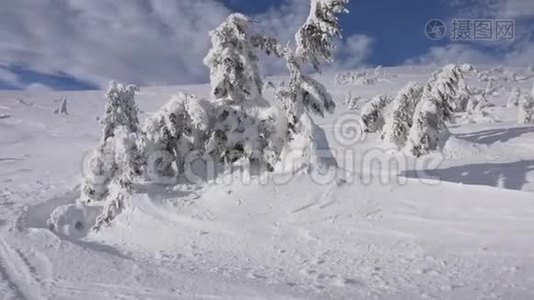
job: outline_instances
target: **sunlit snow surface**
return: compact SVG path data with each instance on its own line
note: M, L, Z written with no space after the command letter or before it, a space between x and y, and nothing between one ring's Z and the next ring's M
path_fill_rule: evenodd
M331 90L338 106L334 115L315 119L324 130L341 168L336 180L324 180L325 176L298 175L275 182L224 180L200 185L164 186L141 182L129 207L113 224L97 233L88 231L90 217L74 207L55 234L49 230L47 221L56 207L74 203L79 194L84 157L98 142L100 131L98 120L104 109L104 92L0 92L0 299L290 299L365 298L374 299L527 299L534 298L534 126L516 124L517 108L505 108L512 86L530 89L532 81L505 82L489 100L495 106L488 109L495 120L483 119L470 123L461 120L450 128L453 134L441 155L432 155L417 160L381 146L375 134L353 136L339 129L352 122L357 111L349 111L344 102L348 92L365 100L382 92L394 96L401 87L413 80L424 83L434 68L428 67L384 69L393 76L369 85L335 85L333 74L319 77ZM207 98L209 86L142 87L137 99L144 118L163 104L181 89ZM53 114L63 98L68 100L68 115ZM470 79L474 85L483 88L486 84ZM392 160L399 166L388 167Z

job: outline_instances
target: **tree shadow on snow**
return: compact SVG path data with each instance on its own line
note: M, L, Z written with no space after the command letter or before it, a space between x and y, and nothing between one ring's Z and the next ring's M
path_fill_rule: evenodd
M495 187L500 187L513 190L522 190L523 186L529 182L526 178L527 172L534 172L534 160L520 160L520 161L509 163L484 163L464 165L448 168L429 170L411 170L401 173L400 176L410 178L433 179L442 181L472 185L483 185Z
M515 138L522 136L523 134L534 133L534 127L518 127L516 128L511 128L493 129L476 132L460 134L457 134L456 137L466 140L470 142L484 144L489 145L494 143L499 142L503 143Z

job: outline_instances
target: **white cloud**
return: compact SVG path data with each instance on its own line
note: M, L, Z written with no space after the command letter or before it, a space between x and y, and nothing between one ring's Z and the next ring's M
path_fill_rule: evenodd
M513 66L526 66L534 63L534 40L532 40L532 24L515 20L515 36L513 41L493 41L492 44L499 51L493 51L493 55L489 54L490 51L479 51L476 46L489 46L487 41L478 42L474 41L469 44L451 44L441 47L431 47L426 54L420 56L406 61L407 64L429 64L434 63L438 64L455 63L490 64L501 64ZM458 0L453 3L453 7L459 8L458 14L454 17L463 18L481 18L486 17L492 19L511 18L534 17L534 5L533 0L472 0L468 1Z
M122 81L143 84L170 84L206 81L208 70L201 63L209 48L208 32L224 20L230 11L216 0L28 0L0 1L0 56L0 66L21 66L34 71L46 74L66 73L78 79L102 85L112 78ZM294 33L307 16L310 0L287 0L283 4L253 18L264 32L277 37L283 42L292 41ZM279 63L268 63L265 68L268 73L278 73L284 66ZM347 47L355 49L358 44L344 43Z
M459 17L470 18L505 18L528 17L534 16L534 6L532 0L442 0L450 3L455 8L459 9L458 14Z
M2 1L0 5L0 38L4 42L0 44L0 65L20 65L39 72L50 74L62 71L80 79L102 84L111 78L132 82L147 84L162 84L178 82L190 82L204 78L206 71L200 63L208 48L208 32L224 19L229 12L221 5L213 1L124 0L100 0L96 1L76 0L18 0L16 1Z
M434 64L443 65L453 63L462 64L460 63L481 64L488 64L494 62L494 59L479 51L469 46L461 44L452 44L442 47L431 47L426 54L406 61L406 64L420 64L425 65Z
M504 9L502 15L508 17L514 18L515 17L529 17L534 16L534 4L533 0L507 0L504 4Z
M506 54L498 56L492 56L471 46L463 44L452 44L442 47L433 47L425 54L415 58L407 60L404 64L423 64L421 65L436 64L441 65L453 63L468 63L478 65L494 65L499 64L518 67L528 66L534 63L534 43L524 43L513 49L509 50Z
M372 51L373 39L368 36L359 34L355 34L343 40L336 54L338 60L334 62L334 67L341 69L349 69L359 67L363 65L364 61L368 58Z

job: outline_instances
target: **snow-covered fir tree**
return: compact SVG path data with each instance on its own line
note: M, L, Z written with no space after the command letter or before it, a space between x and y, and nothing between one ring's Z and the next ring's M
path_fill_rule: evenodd
M276 96L283 104L286 108L298 117L306 112L309 112L319 116L323 116L327 113L332 113L336 106L331 95L322 84L309 75L304 74L295 57L289 57L287 62L290 73L290 80L288 86L279 90Z
M110 81L106 96L106 101L104 118L102 119L103 129L102 140L104 141L113 135L116 128L120 126L124 126L128 133L138 133L139 131L138 108L135 102L135 93L139 91L138 87L134 85L124 85L115 81Z
M58 108L55 109L54 112L56 114L68 115L67 103L67 99L66 98L62 98L64 99L61 99L61 102Z
M480 122L489 123L493 123L498 121L494 116L493 117L487 109L490 105L485 97L484 92L479 94L473 94L469 101L466 109L466 113L462 116L463 120L469 123L482 123Z
M210 68L210 81L212 88L212 95L216 98L227 98L236 101L241 101L251 99L255 99L259 96L261 96L263 84L258 68L258 58L254 51L249 27L249 18L241 14L235 13L229 16L221 25L214 30L210 32L212 47L204 60L204 64Z
M110 177L106 178L107 184L105 187L106 195L101 204L102 208L101 212L97 217L93 229L98 230L104 225L109 224L125 207L134 190L133 182L139 171L138 166L139 155L136 144L138 138L137 134L129 132L126 126L119 126L114 131L113 137L106 141L108 149L105 164L108 164L111 169Z
M417 157L442 148L450 135L446 123L452 119L455 103L459 103L459 96L464 84L464 74L475 70L471 65L448 65L440 70L438 73L434 73L429 81L424 88L422 96L420 101L417 105L414 114L413 125L410 131L407 143L408 151Z
M360 109L360 105L361 97L357 96L353 96L351 90L348 90L345 100L345 103L349 110L358 110Z
M521 124L525 124L534 123L534 86L533 84L532 90L530 94L524 95L522 96L519 104L518 121Z
M236 163L249 167L252 165L256 168L273 171L287 140L287 120L283 112L276 107L272 106L259 108L253 105L246 105L240 106L229 104L219 104L215 106L214 115L216 119L206 146L206 153L210 155L216 162L225 165L230 165Z
M205 145L208 140L213 121L212 104L205 100L199 99L195 96L181 93L175 96L156 113L146 120L143 129L144 134L139 145L145 165L145 174L149 180L161 183L165 180L175 181L177 173L184 173L185 161L188 155L198 154L200 156L204 154Z
M310 63L317 71L324 60L329 63L332 59L332 52L335 48L334 39L341 37L341 32L337 16L337 14L348 12L344 6L348 4L349 0L311 0L311 5L309 14L305 23L301 26L296 35L296 45L295 56L303 58Z
M310 63L318 72L321 62L331 62L334 45L334 38L340 37L340 30L336 14L346 12L345 6L349 0L311 0L310 12L308 17L295 36L297 46L294 50L279 44L276 39L258 36L254 40L255 46L263 50L268 54L272 54L284 58L290 75L288 84L280 88L276 93L276 97L281 103L287 115L289 132L289 148L294 147L302 149L304 160L308 160L309 164L315 164L326 165L332 163L331 159L324 160L317 157L313 158L317 150L324 150L328 149L327 143L324 132L310 118L309 113L323 116L327 113L332 113L335 108L335 102L324 86L311 76L304 73L303 64Z
M364 131L367 132L372 133L381 131L385 123L386 107L391 103L393 99L389 96L385 95L380 95L372 98L362 107L361 112L361 121Z
M385 124L380 138L387 143L393 145L399 149L403 148L407 140L410 129L413 124L413 120L415 109L421 98L423 90L423 86L414 82L410 82L402 89L401 89L391 104L391 106L385 118Z
M107 222L122 210L124 204L122 200L131 190L133 178L139 174L142 162L136 145L139 135L138 111L134 97L138 88L134 86L125 86L119 83L111 81L106 95L107 99L105 113L102 123L103 127L100 145L93 152L89 160L89 167L85 171L80 201L87 205L103 206L105 208L99 219L98 227L103 222Z
M451 98L451 104L453 112L457 113L466 111L468 103L473 96L472 92L464 78L464 74L474 73L475 68L469 65L465 65L454 71L453 70L453 75L457 76L456 80L457 84L456 94Z

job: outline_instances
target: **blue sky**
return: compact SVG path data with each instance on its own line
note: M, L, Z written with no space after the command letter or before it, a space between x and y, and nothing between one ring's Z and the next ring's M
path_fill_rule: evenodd
M55 89L93 89L102 86L107 80L114 79L139 84L183 84L207 81L207 69L201 64L209 46L208 31L219 23L233 10L252 16L265 31L285 41L290 40L296 29L306 16L309 0L221 0L217 1L177 0L64 0L19 0L0 3L0 39L4 40L0 48L0 89L22 89L42 86ZM523 64L534 57L532 30L534 7L533 0L412 0L352 0L348 7L351 14L340 16L346 42L341 43L336 68L352 68L364 65L374 66L379 65L390 66L408 63L438 63L457 62ZM429 19L442 19L448 24L454 18L483 18L503 18L516 20L516 39L512 42L470 42L454 43L447 38L434 42L425 36L424 27ZM274 67L268 73L280 71Z
M352 0L347 7L351 13L347 15L341 15L340 19L343 27L345 37L354 34L364 34L373 38L374 42L374 50L366 62L373 65L400 65L407 59L424 54L432 46L445 44L430 40L424 35L424 27L427 21L434 18L443 19L450 18L456 10L446 1L426 0L411 0L407 1L393 0ZM228 7L234 10L254 14L260 13L274 6L280 5L283 1L279 0L224 0L223 3Z

